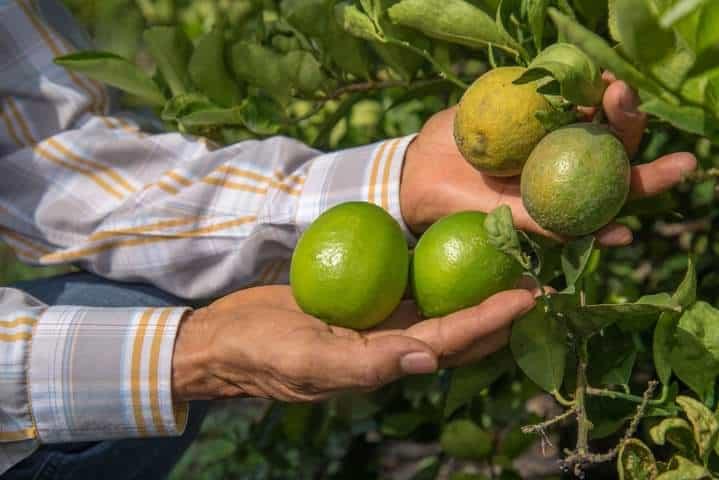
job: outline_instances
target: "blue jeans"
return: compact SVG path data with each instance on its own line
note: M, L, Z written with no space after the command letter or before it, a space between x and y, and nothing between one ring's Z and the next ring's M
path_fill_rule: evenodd
M183 435L179 437L136 439L45 445L1 476L1 480L83 480L87 479L120 480L161 479L167 476L175 464L197 435L207 410L208 402L192 402L189 413L187 427ZM20 283L14 286L34 296L49 305L72 305L114 307L148 306L157 307L187 304L173 296L147 285L112 282L87 273L73 273L52 278Z

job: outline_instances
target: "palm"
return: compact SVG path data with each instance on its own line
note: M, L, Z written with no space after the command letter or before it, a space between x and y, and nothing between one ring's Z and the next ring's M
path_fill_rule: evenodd
M462 210L477 210L487 212L502 204L508 205L512 210L516 226L521 229L556 238L558 237L543 229L532 220L522 203L520 192L519 177L500 178L484 175L473 168L464 160L455 145L452 133L455 109L451 108L438 113L429 120L408 150L401 188L403 214L408 224L416 231L421 231L443 216ZM646 124L646 117L635 109L638 99L625 83L615 81L607 74L606 79L609 84L602 103L610 126L622 141L631 157L637 150ZM676 185L685 173L696 168L696 159L689 153L678 153L665 156L653 162L632 168L631 193L633 197L651 196L662 192ZM632 238L631 233L626 227L611 223L596 233L597 239L604 246L628 244Z

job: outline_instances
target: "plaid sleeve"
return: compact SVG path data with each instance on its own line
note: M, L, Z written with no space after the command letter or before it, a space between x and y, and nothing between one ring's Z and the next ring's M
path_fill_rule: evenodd
M403 137L384 141L374 144L318 156L310 163L303 192L299 200L297 219L298 228L305 230L313 220L324 211L340 203L351 201L365 201L377 204L390 213L399 223L411 243L415 240L403 219L400 206L399 193L401 176L405 153L407 148L416 135Z
M175 404L172 398L171 377L172 357L178 325L187 308L163 308L97 309L66 307L50 307L39 318L33 336L29 361L28 380L32 414L39 440L45 443L96 440L115 438L176 435L184 430L187 411L187 404Z
M0 428L0 475L23 458L29 455L42 443L85 441L150 436L178 435L184 430L187 414L187 404L173 402L171 384L171 365L177 328L187 308L104 308L48 307L33 297L15 289L0 287Z

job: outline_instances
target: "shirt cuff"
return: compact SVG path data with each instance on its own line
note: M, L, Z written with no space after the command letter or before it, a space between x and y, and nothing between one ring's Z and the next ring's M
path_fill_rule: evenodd
M338 204L350 201L366 201L379 205L387 211L398 221L410 243L417 241L402 218L400 206L400 183L405 154L407 147L417 134L406 136L369 145L321 155L313 159L308 171L302 194L299 200L296 223L301 231L305 230L321 213Z
M184 431L187 415L187 403L173 404L171 382L172 357L178 325L187 308L102 308L50 307L45 311L36 325L32 340L28 375L31 409L39 439L46 443L102 440L115 438L178 435Z

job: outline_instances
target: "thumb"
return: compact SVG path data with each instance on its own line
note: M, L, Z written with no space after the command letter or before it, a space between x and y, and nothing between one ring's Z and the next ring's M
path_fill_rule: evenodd
M356 388L372 390L398 379L405 375L432 373L438 369L438 359L431 347L421 340L397 334L387 334L374 336L338 337L333 349L325 349L326 354L323 360L327 366L338 366L343 371L337 373L337 378L346 383L342 388L351 389Z

